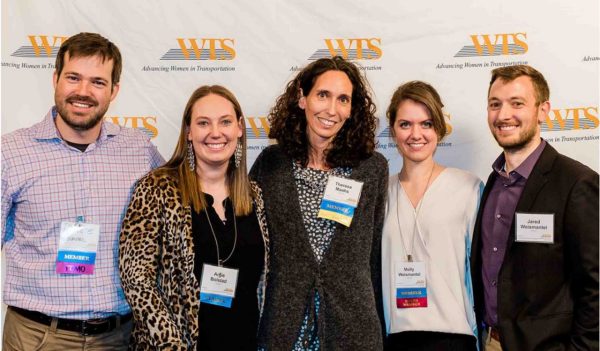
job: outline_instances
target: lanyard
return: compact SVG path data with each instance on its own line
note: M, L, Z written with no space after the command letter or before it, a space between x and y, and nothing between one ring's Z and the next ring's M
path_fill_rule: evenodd
M429 187L435 167L435 163L434 163L431 171L425 188L422 194L419 202L416 209L413 209L413 232L410 241L410 251L405 243L404 236L402 233L400 219L399 207L400 203L400 198L399 194L402 187L400 180L400 172L398 175L398 183L397 202L396 213L398 228L402 245L403 248L406 254L406 260L409 262L413 262L413 257L412 253L414 248L414 240L417 235L421 236L421 233L418 221L418 216L423 203L425 195Z
M235 209L233 209L234 232L234 242L233 247L229 255L223 260L220 259L220 253L218 241L217 237L214 230L210 219L207 211L205 206L204 211L205 212L215 243L216 247L217 257L218 267L222 267L223 263L227 262L232 256L235 250L237 242L237 226L236 222Z
M91 172L86 172L85 152L81 152L81 153L77 155L78 171L77 176L80 178L75 179L76 175L77 174L73 173L72 178L73 180L71 184L80 184L81 186L79 193L74 194L73 206L75 210L76 216L76 223L80 224L86 221L86 217L85 213L88 208L89 210L91 195L91 181L86 178L87 174ZM78 197L84 197L81 200L81 209L78 205ZM80 195L85 194L82 196Z

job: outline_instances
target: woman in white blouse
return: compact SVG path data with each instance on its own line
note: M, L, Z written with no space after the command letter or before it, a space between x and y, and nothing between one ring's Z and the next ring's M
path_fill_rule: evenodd
M446 167L435 162L433 157L438 143L447 133L442 109L443 105L437 91L429 84L417 80L402 85L395 91L387 112L391 132L403 159L401 173L391 176L388 189L388 203L383 232L382 258L383 296L387 333L386 350L476 350L476 325L472 299L471 278L469 268L470 243L483 183L475 176L462 170Z

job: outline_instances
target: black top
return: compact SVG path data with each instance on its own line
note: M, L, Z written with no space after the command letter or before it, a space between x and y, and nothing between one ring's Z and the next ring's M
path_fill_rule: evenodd
M65 140L64 140L67 144L78 149L79 151L84 152L86 152L85 151L89 145L90 144L81 144L72 142Z
M259 309L257 297L257 289L264 264L264 246L262 234L254 210L249 216L236 217L237 231L237 242L235 250L230 259L222 265L225 267L239 269L236 291L231 308L202 303L200 307L199 322L199 337L197 350L257 350L257 341L256 337L259 317ZM203 263L217 265L217 251L214 238L209 225L206 214L204 210L199 213L192 212L192 228L194 240L195 253L194 272L200 283ZM226 219L225 224L220 218L212 206L214 201L211 195L204 194L207 202L207 211L218 242L221 261L228 257L232 249L235 235L234 230L232 202L228 199L224 200Z

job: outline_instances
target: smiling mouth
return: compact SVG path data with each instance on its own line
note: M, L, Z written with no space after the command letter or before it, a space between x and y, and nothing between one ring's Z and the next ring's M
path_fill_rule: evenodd
M89 108L93 105L90 104L78 102L71 102L72 105L79 108Z
M97 105L97 103L88 98L75 96L76 97L71 97L66 100L66 102L77 108L90 108Z
M427 144L425 143L409 143L408 146L412 148L421 148L425 146Z
M326 127L330 127L334 126L337 122L320 117L317 117L321 124L325 125Z
M511 131L517 128L519 126L515 125L500 125L496 127L496 128L501 131Z
M205 143L205 144L209 149L218 150L223 148L226 144L224 143L220 143L216 144L212 143Z

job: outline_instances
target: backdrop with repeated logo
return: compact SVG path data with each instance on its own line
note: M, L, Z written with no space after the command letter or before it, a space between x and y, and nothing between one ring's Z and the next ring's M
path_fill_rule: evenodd
M486 100L491 68L525 62L540 70L548 80L551 90L551 111L542 125L542 136L561 152L598 170L599 22L599 4L597 0L569 2L563 0L480 2L474 0L402 2L387 0L368 2L358 0L336 1L307 0L300 2L257 0L249 2L229 1L80 1L2 0L2 91L1 120L2 134L31 125L41 120L53 104L52 72L58 47L68 36L84 31L101 33L119 46L124 59L121 88L106 117L110 122L141 129L150 136L165 158L169 158L174 149L185 104L195 88L205 84L221 84L232 90L241 103L246 119L250 166L261 150L269 144L267 113L288 81L304 66L317 58L338 55L354 60L368 77L378 109L378 150L389 159L391 173L400 171L401 159L389 134L385 113L393 90L403 82L416 79L430 82L442 96L450 133L438 146L435 159L444 165L466 169L486 180L493 161L501 151L489 131L486 119Z

